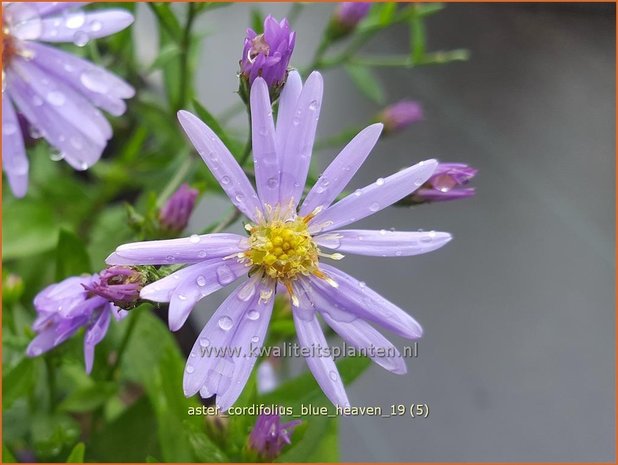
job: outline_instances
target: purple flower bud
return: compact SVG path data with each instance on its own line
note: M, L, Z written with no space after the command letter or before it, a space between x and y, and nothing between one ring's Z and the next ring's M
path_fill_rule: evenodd
M378 120L384 124L384 134L386 135L401 131L410 125L423 119L423 113L421 105L417 102L410 100L403 100L388 106L378 115Z
M95 347L104 337L108 329L111 314L118 320L126 316L126 312L119 311L116 307L100 296L91 294L85 288L93 285L100 278L96 274L69 278L59 283L50 285L38 294L34 300L34 305L37 315L32 327L37 334L26 350L26 354L31 357L37 356L52 349L68 339L82 328L85 328L84 345L84 351L86 370L89 374L93 364Z
M182 232L186 227L195 205L196 200L199 193L198 190L190 188L187 184L183 184L168 200L159 212L159 221L163 229L168 232L175 233Z
M140 292L146 280L143 274L133 268L124 266L111 266L103 271L99 276L99 280L94 280L90 285L84 285L84 288L91 293L101 297L108 301L125 310L129 310L135 307L139 301L140 297Z
M343 2L339 4L335 13L335 19L341 26L350 30L354 29L367 15L371 7L371 3L355 2Z
M282 424L280 415L273 414L261 414L258 418L254 427L249 437L249 447L263 459L271 461L279 456L284 446L292 443L290 437L293 431L301 422L301 420L295 420Z
M453 200L470 197L475 194L475 188L471 187L463 187L477 174L478 170L462 163L440 163L433 174L428 181L424 184L410 196L411 203L415 204Z
M241 76L248 81L249 87L258 76L264 78L270 89L276 89L282 87L286 80L288 67L295 44L295 32L291 31L289 24L286 18L279 22L269 15L264 19L264 34L258 34L249 28L245 39L242 58L240 62Z

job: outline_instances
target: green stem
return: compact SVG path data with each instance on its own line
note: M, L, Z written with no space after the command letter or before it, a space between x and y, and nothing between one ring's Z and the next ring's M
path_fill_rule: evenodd
M157 206L161 207L163 204L176 190L192 168L194 162L194 158L187 153L185 153L185 158L172 178L158 196L157 201Z
M252 127L251 114L249 109L247 109L248 117L248 128L249 130L247 140L242 154L239 160L240 167L244 167L249 158L252 151Z
M241 213L238 209L234 208L234 210L217 225L211 232L214 233L218 233L226 229L233 224L241 217Z
M128 325L123 336L123 338L118 349L116 359L112 365L111 365L107 375L107 379L112 380L115 373L120 366L122 361L122 358L125 352L131 337L137 325L136 324L141 314L144 310L138 308L130 312Z
M187 102L187 97L190 81L189 74L190 76L189 61L191 41L191 32L196 15L195 14L195 4L190 2L188 6L187 16L183 33L180 43L180 69L179 92L179 100L176 109L177 110L184 108Z
M54 355L48 354L44 358L46 367L49 398L49 411L53 413L56 396L56 381L55 368L54 363L52 359Z

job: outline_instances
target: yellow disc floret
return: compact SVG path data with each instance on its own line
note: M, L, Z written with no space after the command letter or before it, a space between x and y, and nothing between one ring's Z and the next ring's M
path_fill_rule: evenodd
M308 229L306 218L298 217L296 219L284 221L276 220L248 227L250 235L249 240L249 249L243 254L255 271L262 270L265 275L288 284L299 275L317 274L318 270L318 260L319 250L313 241Z

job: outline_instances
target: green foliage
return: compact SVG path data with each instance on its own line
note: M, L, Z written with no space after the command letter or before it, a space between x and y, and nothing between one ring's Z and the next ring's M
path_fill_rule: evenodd
M85 445L82 441L73 448L66 461L66 463L83 463L85 454Z
M71 276L77 276L82 274L91 272L90 258L82 240L68 230L61 229L59 233L58 242L56 249L56 273L55 280L60 281Z

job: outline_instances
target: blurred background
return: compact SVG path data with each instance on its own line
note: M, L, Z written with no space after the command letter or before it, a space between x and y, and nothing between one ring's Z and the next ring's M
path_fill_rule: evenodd
M357 227L438 230L451 232L455 239L440 251L423 256L398 259L348 257L339 265L414 315L426 330L416 359L408 359L408 375L396 376L374 365L347 390L352 404L388 407L392 404L427 403L431 409L429 419L356 417L341 420L341 458L345 461L474 461L478 460L613 461L615 452L615 14L614 5L542 4L453 4L427 21L428 50L466 48L472 53L468 62L405 70L378 70L390 102L413 97L424 105L426 119L409 130L380 142L354 181L354 189L425 158L468 163L481 171L474 181L478 196L469 200L405 209L391 208L359 223ZM237 101L235 80L242 44L237 40L249 23L251 5L237 5L207 14L197 29L207 35L197 79L201 100L216 114ZM362 97L342 70L325 71L325 95L317 138L335 134L349 126L365 124L380 108ZM295 26L298 41L292 63L299 68L308 64L334 5L307 5ZM385 53L407 53L408 30L393 28L371 43L367 50ZM156 53L149 10L141 7L136 29L145 63ZM197 232L228 209L219 199L205 198L194 216L190 231ZM194 330L199 330L224 296L220 293L204 301L193 315ZM280 19L290 10L289 4L258 4L262 11ZM325 167L337 152L333 150L316 153L318 166ZM406 341L391 337L400 348ZM244 128L244 118L237 119L238 128Z

